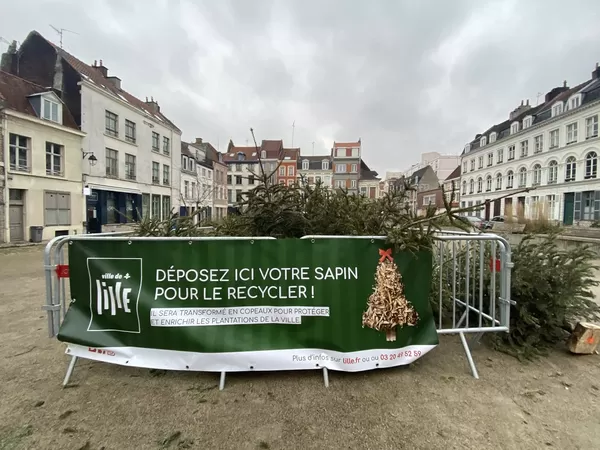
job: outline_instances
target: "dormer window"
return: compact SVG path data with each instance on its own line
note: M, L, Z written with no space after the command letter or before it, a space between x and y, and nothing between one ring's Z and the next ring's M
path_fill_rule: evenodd
M245 154L242 152L238 152L237 155L237 159L241 161L244 160L245 160Z
M487 139L484 135L482 138L481 136L480 142L480 146L482 147L486 145L487 143Z
M262 150L261 153L261 159L266 159L267 157L267 155L266 150Z
M61 105L59 103L52 100L44 97L42 103L42 115L41 113L42 118L58 123L62 123Z
M322 170L329 170L329 161L327 160L323 160L322 163Z
M513 122L511 125L511 134L515 134L519 132L519 122Z
M470 152L471 148L471 144L469 143L465 145L464 152L466 153Z
M185 156L182 157L182 158L182 165L184 170L188 170L187 169L188 158Z
M307 160L303 160L302 163L302 170L308 170L309 168L309 161Z
M553 106L552 109L552 117L554 117L562 113L562 102L559 102Z
M190 167L190 171L195 171L195 163L193 159L190 159L189 166Z
M489 137L489 142L491 143L495 142L497 137L497 133L496 132L492 132Z
M523 121L523 129L528 128L532 125L532 118L531 116L527 116Z
M569 109L574 109L580 106L581 102L581 96L582 95L578 94L574 96L569 100Z

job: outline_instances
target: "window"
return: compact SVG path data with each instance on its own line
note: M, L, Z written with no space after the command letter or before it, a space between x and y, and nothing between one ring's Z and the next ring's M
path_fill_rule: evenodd
M206 168L203 167L202 170L202 177L206 177Z
M598 161L597 152L591 151L586 155L585 160L585 179L597 178L597 171Z
M159 152L159 134L156 132L152 132L152 151Z
M303 160L302 163L302 169L304 170L308 170L309 168L309 161L307 160Z
M118 207L116 194L113 192L107 192L106 199L107 210L106 213L107 216L106 221L110 224L119 223L119 211Z
M594 220L594 203L595 191L586 191L582 193L582 206L581 204L582 212L582 220L590 221Z
M361 187L360 189L360 193L362 196L366 196L367 194L367 188L365 187Z
M357 187L357 180L351 180L350 184L350 188L352 189L356 189Z
M129 142L134 143L136 142L136 124L133 122L129 120L125 120L125 140Z
M480 147L482 147L486 145L487 143L487 138L484 136L480 138Z
M487 165L488 167L493 165L493 154L491 151L488 155L487 161Z
M464 181L462 183L462 195L466 195L467 189L467 183L468 182Z
M249 175L248 179L248 183L249 185L253 185L255 184L255 180L254 175Z
M232 184L232 175L227 175L227 184Z
M184 198L189 198L189 181L185 180L184 183Z
M496 132L492 132L490 135L489 140L490 143L492 143L496 141L497 132L496 134Z
M351 167L351 173L357 173L357 164L352 164Z
M541 165L536 163L533 167L533 179L532 184L533 186L537 186L541 184L541 176L542 172Z
M496 177L496 190L501 190L502 188L502 176L501 174L497 174Z
M235 171L242 171L242 164L238 163L236 163L235 167Z
M242 176L238 175L234 178L236 178L236 183L234 184L238 185L242 185L242 179L243 181Z
M189 160L190 171L195 172L196 172L195 167L195 161L192 159Z
M506 185L507 189L512 189L514 184L514 172L511 170L509 170L507 174L507 183Z
M345 188L345 180L336 180L336 187L339 188Z
M580 98L578 95L570 100L570 109L572 109L576 108L580 106Z
M44 226L64 226L71 225L71 221L70 194L68 193L49 191L44 191Z
M526 187L527 181L527 170L525 167L521 167L523 168L519 169L519 182L518 186L521 187L519 188Z
M184 156L182 158L182 168L183 170L187 170L188 168L188 157Z
M29 138L11 133L9 134L10 170L29 172Z
M158 219L160 219L161 213L161 199L159 195L152 195L152 217Z
M62 163L63 147L59 145L50 142L46 142L46 174L54 176L63 176L63 165Z
M136 180L136 156L134 155L129 154L125 154L125 178L129 180Z
M556 103L552 108L552 117L559 115L562 111L562 103Z
M291 179L287 181L287 185L291 187L292 186L294 185L295 180L291 180Z
M62 118L59 113L60 108L58 103L47 98L43 98L43 107L42 116L44 119L59 123L62 123Z
M491 174L486 177L486 192L488 192L492 190L492 186L493 182Z
M520 146L521 150L520 153L520 157L524 157L528 156L528 140L527 140L520 142Z
M551 220L554 220L556 213L556 196L557 195L553 194L551 195L547 195L546 198L546 202L548 206L548 215Z
M576 177L576 161L575 157L571 156L571 157L567 158L566 162L565 175L565 181L574 181Z
M554 161L550 161L548 169L548 184L553 184L557 183L558 169L558 165L557 161L553 160Z
M437 204L436 203L436 195L434 194L430 194L432 195L424 195L423 198L423 206L428 206ZM366 187L365 190L366 192Z
M163 213L162 219L166 219L170 216L171 212L171 200L170 196L162 196L162 215Z
M105 133L111 136L118 137L118 116L110 111L106 110L105 113Z
M508 161L513 160L514 160L515 156L515 145L512 145L508 147Z
M262 150L261 153L261 159L265 159L267 157L267 153L266 150Z
M478 167L479 169L483 168L484 160L483 156L479 156L478 159Z
M503 149L498 149L497 152L497 163L499 164L503 163Z
M518 132L519 130L519 124L520 123L516 122L511 125L511 134L514 134Z
M543 135L539 135L534 138L534 142L535 146L534 152L535 154L540 153L543 151Z
M195 182L192 182L191 185L191 198L195 199L199 197L198 195L197 197L197 186Z
M294 176L295 170L294 166L290 166L292 165L288 166L287 170L288 174L288 176Z
M462 172L465 173L467 172L467 163L465 160L463 163Z
M243 191L240 189L238 189L235 191L236 195L236 202L242 202L243 200Z
M347 166L345 165L347 164L336 164L336 172L339 173L346 173Z
M160 164L157 162L152 162L152 183L155 184L159 184L160 182Z
M470 170L473 171L475 170L475 159L471 159L470 162Z
M323 160L322 163L322 170L329 170L329 161L327 160Z
M567 145L573 143L577 142L578 136L578 126L577 122L575 122L568 125L567 126Z
M170 185L170 166L166 165L163 165L163 184L166 185Z
M477 181L477 192L480 193L482 192L483 188L483 180L480 176Z
M286 173L285 168L284 166L280 166L279 171L279 176L285 176Z
M586 119L586 139L588 139L593 138L598 136L598 115L596 115Z
M532 122L532 118L530 117L528 117L524 119L523 124L523 128L527 128L531 126Z
M163 152L165 155L169 155L170 153L170 141L168 137L164 137L163 135Z
M233 190L229 189L227 190L228 202L228 203L232 203L232 191Z
M472 178L469 183L469 194L473 194L474 192L474 181Z
M106 177L117 178L118 176L118 152L112 149L106 148Z
M550 149L558 148L559 146L559 130L558 129L550 131Z

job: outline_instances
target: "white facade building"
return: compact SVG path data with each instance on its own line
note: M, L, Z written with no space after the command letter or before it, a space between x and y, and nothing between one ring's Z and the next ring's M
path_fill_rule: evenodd
M461 162L461 207L467 207L491 201L485 208L470 214L488 218L499 215L523 215L527 218L535 219L542 216L566 225L591 223L600 220L600 182L598 170L598 158L600 154L600 141L598 133L598 121L600 114L600 69L596 66L591 79L573 88L569 88L565 85L554 89L545 95L545 102L535 107L523 103L511 113L508 120L492 127L465 146ZM497 198L511 194L503 199Z
M421 161L404 171L388 171L385 176L386 180L391 179L398 179L409 176L413 173L427 166L431 166L438 179L445 180L456 168L460 163L461 159L461 155L447 155L436 152L429 152L421 154Z
M297 163L297 173L299 181L306 183L313 186L318 182L320 182L324 188L332 188L333 184L332 179L333 175L332 158L328 155L321 156L300 156Z

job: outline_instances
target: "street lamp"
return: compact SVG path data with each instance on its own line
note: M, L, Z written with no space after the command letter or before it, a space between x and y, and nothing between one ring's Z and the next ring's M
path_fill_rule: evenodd
M90 166L94 166L97 162L97 159L94 154L93 152L83 152L83 159L85 159L87 155Z

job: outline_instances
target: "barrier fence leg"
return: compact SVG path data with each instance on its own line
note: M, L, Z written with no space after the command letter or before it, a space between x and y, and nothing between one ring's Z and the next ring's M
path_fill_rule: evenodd
M472 357L471 352L466 339L464 335L464 333L460 332L459 335L466 354L466 356L474 378L479 380L479 376Z
M219 390L221 391L224 390L225 385L226 373L225 371L222 371L220 374Z
M328 388L329 386L329 382L328 369L325 367L324 366L322 370L323 372L323 379L325 387Z
M69 382L76 363L77 362L77 358L76 356L72 356L63 382L63 387L66 387Z

